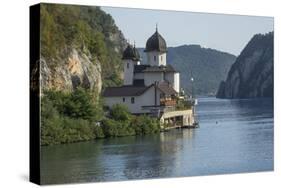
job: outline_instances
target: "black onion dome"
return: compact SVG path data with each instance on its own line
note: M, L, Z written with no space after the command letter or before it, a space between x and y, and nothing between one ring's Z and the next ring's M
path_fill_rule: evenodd
M163 37L159 34L157 28L156 31L147 41L146 44L145 52L152 51L167 52L167 48L166 43Z
M140 59L140 55L137 49L131 45L129 44L125 50L124 50L122 59L128 59L136 61L139 61Z

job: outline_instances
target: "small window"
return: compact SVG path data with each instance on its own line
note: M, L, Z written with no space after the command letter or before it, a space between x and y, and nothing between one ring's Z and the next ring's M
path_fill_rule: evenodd
M156 56L154 56L154 61L156 61Z
M161 63L163 60L163 56L161 56Z
M135 100L133 96L131 99L131 103L134 104L135 102Z
M123 98L123 102L125 102L125 98Z
M129 63L127 63L127 67L129 70Z

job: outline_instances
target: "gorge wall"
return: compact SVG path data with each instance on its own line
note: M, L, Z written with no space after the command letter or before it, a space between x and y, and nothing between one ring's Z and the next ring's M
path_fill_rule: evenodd
M99 94L104 86L120 85L122 78L122 67L121 54L127 43L121 31L119 30L111 16L103 11L98 7L52 4L40 4L40 41L41 47L40 52L40 76L41 92L48 90L58 90L70 92L79 87L88 89Z
M273 31L264 35L260 34L255 35L249 42L238 57L235 62L232 66L228 74L226 81L222 81L217 92L217 98L244 98L267 97L273 97L273 40L274 36Z

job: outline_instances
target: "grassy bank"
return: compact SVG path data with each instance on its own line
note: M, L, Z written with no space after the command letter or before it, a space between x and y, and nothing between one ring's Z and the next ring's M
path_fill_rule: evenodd
M82 89L78 89L71 93L66 93L58 91L46 91L41 100L41 145L51 145L85 141L99 138L116 137L134 135L139 135L156 133L160 132L160 126L158 120L147 116L137 116L131 115L126 107L122 105L116 105L109 111L104 110L102 100L93 100L96 99L89 91Z

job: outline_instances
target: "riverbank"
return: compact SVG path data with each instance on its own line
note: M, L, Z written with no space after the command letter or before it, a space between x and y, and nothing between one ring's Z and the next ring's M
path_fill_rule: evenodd
M58 91L47 91L42 98L41 103L41 146L62 144L86 141L102 138L118 137L150 134L159 133L161 130L159 120L144 115L138 116L132 115L125 106L120 105L116 105L110 110L103 109L103 105L102 101L93 101L93 97L91 93L83 89L78 89L71 93L66 93Z
M248 172L269 171L273 170L273 102L269 99L258 99L236 100L218 99L206 97L201 99L196 109L200 123L200 129L175 129L170 131L153 134L149 134L138 136L115 137L104 139L96 139L92 141L60 145L41 147L42 156L41 160L42 164L42 183L54 184L58 183L114 181L138 179L192 176L237 173Z

